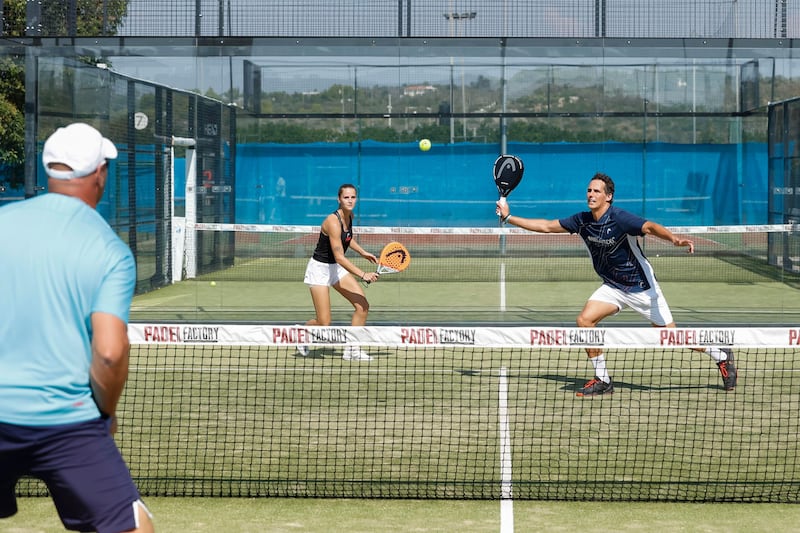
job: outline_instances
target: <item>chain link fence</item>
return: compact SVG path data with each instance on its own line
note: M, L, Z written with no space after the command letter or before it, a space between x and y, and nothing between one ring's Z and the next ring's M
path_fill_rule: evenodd
M779 39L800 37L800 0L413 0L305 0L278 0L267 3L255 0L83 0L25 2L23 15L20 1L0 0L3 11L3 35L20 35L21 17L25 18L24 35L45 37L94 35L200 37L479 37L538 38L714 38ZM85 24L89 18L100 23Z

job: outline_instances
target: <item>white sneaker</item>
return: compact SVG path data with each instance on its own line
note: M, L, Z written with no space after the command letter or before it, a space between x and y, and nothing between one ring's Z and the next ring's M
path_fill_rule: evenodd
M309 349L307 345L297 345L296 347L296 351L299 356L305 357L309 355Z
M347 346L344 350L343 356L343 360L354 361L371 361L374 359L367 352L363 351L360 347L356 346Z

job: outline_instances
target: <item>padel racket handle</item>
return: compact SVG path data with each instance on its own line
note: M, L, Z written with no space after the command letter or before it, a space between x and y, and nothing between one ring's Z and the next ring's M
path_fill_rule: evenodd
M506 205L507 203L506 197L505 196L501 196L499 199L499 203L502 205ZM496 215L499 216L500 216L500 210L499 206L496 210Z

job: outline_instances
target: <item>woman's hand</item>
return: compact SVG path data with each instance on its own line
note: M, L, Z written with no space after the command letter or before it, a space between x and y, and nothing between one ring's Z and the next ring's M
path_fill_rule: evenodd
M378 280L380 276L377 272L364 272L364 273L361 278L361 279L367 283L371 283Z

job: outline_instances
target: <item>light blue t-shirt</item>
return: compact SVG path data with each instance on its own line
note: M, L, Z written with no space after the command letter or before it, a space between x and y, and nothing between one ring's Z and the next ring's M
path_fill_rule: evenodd
M91 314L95 312L111 313L127 323L136 279L135 263L130 249L114 232L99 213L79 199L55 193L49 193L0 208L0 422L28 426L45 426L81 422L101 416L92 396L89 379L91 356Z

